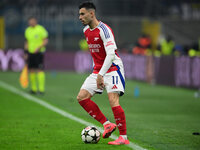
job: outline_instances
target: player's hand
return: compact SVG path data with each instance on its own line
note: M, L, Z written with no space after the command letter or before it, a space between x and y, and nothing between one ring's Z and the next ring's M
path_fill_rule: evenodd
M28 60L28 54L24 54L24 57L23 55L25 62Z
M103 90L105 86L104 83L103 76L99 74L98 73L96 81L97 85L97 88Z
M34 54L35 52L35 54L39 52L40 49L38 48L36 48Z

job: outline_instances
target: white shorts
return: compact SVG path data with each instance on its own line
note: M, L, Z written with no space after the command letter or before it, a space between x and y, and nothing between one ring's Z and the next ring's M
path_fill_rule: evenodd
M124 72L120 70L116 70L118 71L113 71L109 73L106 73L103 78L104 78L105 89L107 90L107 93L119 93L120 97L121 96L124 94L125 86L125 81ZM96 93L100 94L104 91L100 89L97 89L96 78L97 80L97 74L92 73L89 77L87 77L82 86L81 89L85 89L86 90L92 95L96 94Z

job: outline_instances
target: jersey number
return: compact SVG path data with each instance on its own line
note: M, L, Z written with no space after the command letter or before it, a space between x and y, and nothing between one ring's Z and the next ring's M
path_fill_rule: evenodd
M112 76L113 82L113 84L118 84L118 76Z

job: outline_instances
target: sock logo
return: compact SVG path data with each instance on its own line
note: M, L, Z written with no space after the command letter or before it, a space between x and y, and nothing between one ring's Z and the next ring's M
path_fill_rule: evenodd
M111 88L113 89L117 89L119 88L115 85Z
M119 124L117 124L118 127L123 126L120 122Z
M94 119L96 116L97 115L92 115L93 111L91 109L91 112L90 110L88 114L92 116Z
M92 110L88 112L89 116L93 111Z
M121 118L117 118L114 120L119 121L121 120Z

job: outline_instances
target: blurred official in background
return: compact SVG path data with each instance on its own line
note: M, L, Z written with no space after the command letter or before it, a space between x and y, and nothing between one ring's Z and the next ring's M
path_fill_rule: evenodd
M31 91L29 91L33 94L44 94L45 90L45 82L44 63L44 53L46 49L45 46L47 45L48 41L48 33L46 29L42 26L37 23L37 19L34 17L30 17L28 20L29 27L27 27L25 31L25 35L26 41L24 46L25 48L25 58L28 64L29 74L30 81L31 85Z

